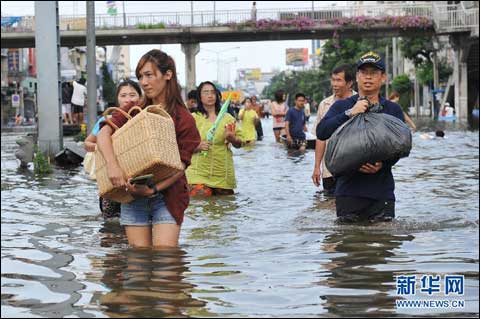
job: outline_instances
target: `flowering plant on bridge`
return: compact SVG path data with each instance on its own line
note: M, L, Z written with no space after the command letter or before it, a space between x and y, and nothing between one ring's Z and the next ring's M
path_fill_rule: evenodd
M323 23L327 24L331 24L342 27L349 27L347 28L356 27L367 29L376 25L385 25L389 26L398 27L402 29L413 28L418 28L425 29L433 27L433 21L429 18L422 16L391 16L379 17L357 16L358 17L346 18L337 18L330 20L323 20Z
M339 41L339 35L338 31L344 29L358 28L361 29L368 29L375 26L386 26L397 27L405 30L409 28L417 28L424 29L433 28L433 22L430 18L422 16L391 16L379 17L357 16L359 17L345 18L337 18L330 20L323 20L321 24L330 24L336 26L333 36L334 46L338 49L340 48Z
M303 30L316 24L316 21L310 18L306 17L295 17L297 18L289 19L276 20L272 19L260 19L256 22L249 20L241 23L231 22L227 23L226 26L238 30L242 30L247 27L256 29L261 30L276 30L280 28L294 28L298 30Z
M335 27L335 32L338 30L353 28L366 29L376 26L383 25L387 26L398 27L405 30L409 28L420 28L425 29L433 27L433 22L430 18L422 16L388 16L380 17L358 16L356 17L347 17L319 20L315 20L308 17L297 17L290 19L283 19L279 20L269 19L261 19L255 22L250 20L239 23L234 22L230 22L224 25L239 30L246 28L254 28L260 30L274 30L282 28L294 28L298 30L308 29L309 27L329 25ZM334 33L334 39L336 36Z
M283 27L293 27L299 30L303 30L316 24L316 21L310 18L306 17L296 17L298 18L283 20L261 19L256 22L255 27L261 30L272 30L277 29Z

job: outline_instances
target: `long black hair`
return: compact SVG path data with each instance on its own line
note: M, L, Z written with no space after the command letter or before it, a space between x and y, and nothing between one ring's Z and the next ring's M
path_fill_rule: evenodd
M284 90L280 89L281 90L277 90L274 95L274 98L277 103L280 104L283 102L285 102L284 97L284 96L286 92Z
M203 81L197 88L197 108L198 112L202 113L206 117L208 117L208 114L201 100L201 91L203 87L204 86L208 84L212 86L214 88L216 97L215 106L215 112L218 116L218 114L221 108L221 93L213 83L209 81Z

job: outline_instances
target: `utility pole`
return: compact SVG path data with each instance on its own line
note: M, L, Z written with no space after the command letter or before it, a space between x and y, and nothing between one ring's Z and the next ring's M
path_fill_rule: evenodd
M96 101L97 103L96 68L96 50L95 27L95 1L87 1L87 32L86 36L87 48L87 73L88 111L87 132L91 132L96 122L97 110Z
M125 1L122 1L123 9L123 23L125 29L126 27L126 18L125 5Z
M60 54L60 41L59 28L58 1L46 1L48 2L35 1L35 15L36 25L35 29L36 51L38 66L37 78L38 84L38 144L41 151L51 157L63 149L63 130L61 108Z
M213 1L213 13L214 11L213 18L213 25L216 25L216 1Z

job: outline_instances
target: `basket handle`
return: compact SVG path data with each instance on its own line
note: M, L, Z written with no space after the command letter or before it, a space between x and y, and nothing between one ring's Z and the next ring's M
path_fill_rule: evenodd
M171 119L171 117L169 113L164 109L162 104L157 104L159 105L151 105L145 108L146 111L149 112L157 114L167 118Z
M105 117L105 122L106 122L112 127L116 130L115 131L119 129L119 127L110 120L112 119L107 118L107 115L111 113L113 111L118 111L127 118L127 120L133 119L132 118L132 116L119 107L110 107L105 110L102 115Z
M142 112L144 110L139 106L133 106L133 107L129 109L128 114L131 115L131 112L135 110L140 111L138 112Z

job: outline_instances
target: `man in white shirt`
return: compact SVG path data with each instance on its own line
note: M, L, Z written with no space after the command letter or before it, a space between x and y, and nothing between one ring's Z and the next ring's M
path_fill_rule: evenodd
M307 101L304 106L304 111L306 119L307 124L309 121L309 119L311 115L311 110L309 100L308 98Z
M87 90L85 86L86 80L82 77L78 82L73 80L73 93L71 101L72 108L74 119L75 124L80 125L83 123L84 113L84 107L87 95Z
M345 64L337 67L331 72L331 83L333 94L321 101L318 108L316 122L313 127L312 132L316 137L316 129L318 124L328 111L333 103L337 100L341 99L345 99L357 93L351 89L354 83L355 75L350 65ZM324 157L326 146L328 141L324 141L317 139L316 141L315 154L315 164L312 176L312 180L315 186L319 186L322 179L324 191L332 197L335 190L335 179L325 166Z

